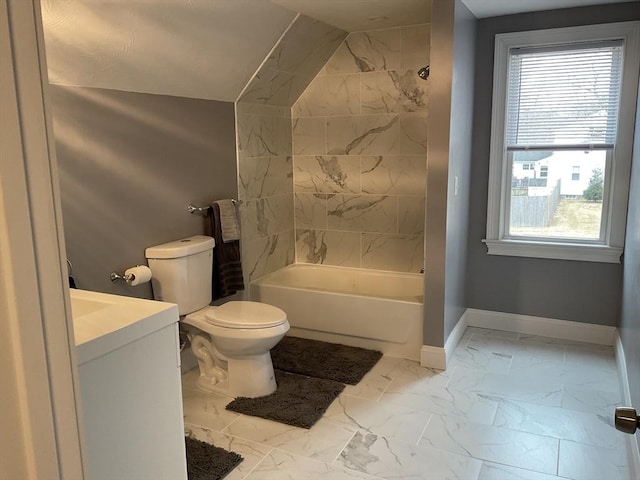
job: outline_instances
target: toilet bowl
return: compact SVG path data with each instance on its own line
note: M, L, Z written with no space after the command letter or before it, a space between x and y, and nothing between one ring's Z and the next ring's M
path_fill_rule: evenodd
M289 329L289 324L285 313L276 307L258 302L240 301L230 301L218 307L210 306L188 315L181 320L182 324L187 326L193 354L197 358L200 370L200 375L196 383L202 390L224 394L235 397L258 397L273 393L277 387L273 370L270 351L283 337Z
M182 326L186 327L194 355L198 360L200 375L197 384L201 389L234 397L258 397L273 393L277 387L270 355L270 351L283 337L290 328L286 314L281 309L264 303L247 301L230 301L219 306L209 306L212 294L212 251L215 245L214 238L198 235L145 249L145 253L152 273L152 286L155 299L177 304Z

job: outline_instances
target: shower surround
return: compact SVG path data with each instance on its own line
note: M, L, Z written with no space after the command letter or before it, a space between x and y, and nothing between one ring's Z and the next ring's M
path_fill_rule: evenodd
M236 103L236 132L238 153L239 205L242 233L242 248L244 279L248 282L293 263L295 256L291 106L348 34L342 30L300 14L283 35Z
M424 262L424 214L426 175L428 82L417 77L417 71L429 62L429 25L410 26L350 34L300 14L281 39L236 103L239 193L245 280L251 281L295 262L334 265L418 273Z
M424 252L428 94L429 82L418 77L417 71L429 63L430 25L419 25L351 33L293 106L293 148L296 242L296 262L314 263L417 273L423 266Z

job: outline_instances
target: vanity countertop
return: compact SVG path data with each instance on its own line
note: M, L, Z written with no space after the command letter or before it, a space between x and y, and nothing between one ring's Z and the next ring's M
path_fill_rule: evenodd
M77 360L79 365L112 351L173 323L177 324L179 319L177 305L170 303L102 293L75 289L70 290Z

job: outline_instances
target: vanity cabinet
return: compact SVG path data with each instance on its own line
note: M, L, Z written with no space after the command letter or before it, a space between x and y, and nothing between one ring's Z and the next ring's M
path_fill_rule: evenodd
M186 469L181 385L177 306L168 303L71 290L78 369L83 417L86 472L91 480L187 480Z

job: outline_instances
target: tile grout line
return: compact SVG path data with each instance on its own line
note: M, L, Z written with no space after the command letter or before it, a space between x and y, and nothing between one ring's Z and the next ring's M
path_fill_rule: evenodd
M249 477L257 468L275 449L275 447L271 447L269 451L263 455L261 459L254 465L246 475L242 477L242 480L245 480L249 478ZM237 437L232 437L235 438Z
M355 436L359 431L359 429L356 429L349 438L344 445L338 452L337 454L331 462L323 462L329 464L327 465L337 466L337 464L335 463L342 453L353 439Z
M558 448L556 462L556 476L559 476L560 456L561 441L559 440L558 440Z
M426 431L429 426L434 415L434 414L429 413L429 416L426 424L422 430L415 445L417 446L420 445L420 441L421 441Z

